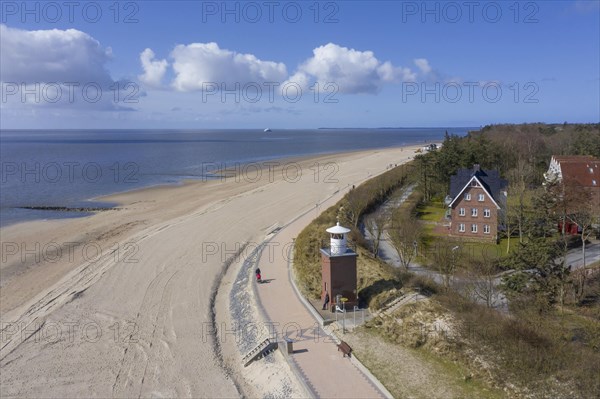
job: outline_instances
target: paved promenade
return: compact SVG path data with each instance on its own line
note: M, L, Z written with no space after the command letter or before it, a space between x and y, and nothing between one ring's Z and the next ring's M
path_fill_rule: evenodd
M281 248L289 248L295 237L314 219L316 212L313 208L278 232L271 242L276 250L263 252L258 263L264 278L270 282L257 286L258 297L270 322L276 323L275 327L278 332L283 334L287 331L289 336L294 342L294 354L290 356L305 381L316 396L324 398L381 398L385 395L372 384L362 371L347 357L343 357L332 339L322 329L319 324L298 298L289 279L287 251ZM347 189L339 192L324 202L319 209L324 210L341 199Z

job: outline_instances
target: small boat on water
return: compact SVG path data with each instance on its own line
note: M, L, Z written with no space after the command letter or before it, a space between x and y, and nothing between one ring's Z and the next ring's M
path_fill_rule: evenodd
M267 128L263 130L265 131L263 132L271 132L273 131L269 128Z

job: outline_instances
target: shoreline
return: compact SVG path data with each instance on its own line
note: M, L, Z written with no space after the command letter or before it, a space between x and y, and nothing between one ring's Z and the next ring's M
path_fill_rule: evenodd
M323 198L346 186L344 182L367 179L372 171L379 170L400 154L414 156L413 151L421 146L413 146L330 154L298 160L298 165L310 173L297 180L279 174L275 179L192 182L177 186L159 186L106 197L119 201L120 212L103 212L84 218L26 222L2 228L3 241L31 245L65 241L78 242L83 246L92 243L108 250L94 262L87 262L77 248L69 259L55 257L53 262L20 262L19 253L2 264L2 320L10 327L19 322L29 326L22 341L11 341L3 346L0 361L3 371L2 384L9 394L39 396L43 391L55 396L78 396L85 393L81 384L93 383L92 391L99 396L150 393L158 389L163 395L190 396L235 396L237 390L227 371L222 369L214 351L202 335L209 321L211 287L224 272L225 254L230 254L243 242L262 242L269 233L285 224L295 216L312 208ZM32 326L39 325L43 334L47 326L84 321L94 323L104 333L98 343L67 343L64 333L58 342L46 342L42 351ZM339 182L325 182L322 168L316 175L308 168L316 162L320 164L336 163ZM136 329L130 332L139 342L112 341L113 325ZM55 381L47 386L36 384L24 387L20 382L40 373ZM217 319L228 311L217 298L214 307ZM139 362L139 357L147 359L152 375L146 375ZM35 367L26 368L35 357ZM229 271L236 271L238 264L234 263ZM52 364L59 365L58 369L48 369Z
M222 173L231 173L232 167L226 167L222 169L214 169L202 176L195 178L184 176L175 177L176 181L172 182L154 182L142 186L75 200L77 204L97 203L88 207L83 206L51 205L38 204L34 206L12 206L5 209L19 209L46 212L53 212L55 217L46 218L38 217L13 221L8 224L0 226L0 230L23 223L41 221L69 219L69 217L57 216L63 213L67 214L78 213L90 213L86 215L75 216L80 219L93 216L95 212L100 212L108 210L117 210L122 204L111 199L115 197L121 197L130 194L135 195L140 192L157 188L172 187L179 187L197 183L204 183L223 180ZM299 163L342 155L344 156L366 152L388 150L386 149L419 147L424 144L439 143L439 140L424 140L423 143L402 145L391 147L378 147L366 150L361 149L339 152L323 152L305 155L298 155L270 158L263 158L247 161L233 161L233 173L242 168L247 170L250 165L259 167L261 173L270 172L272 167L270 164L275 163L284 164ZM215 165L226 166L225 162L215 162ZM226 175L226 179L235 179L235 175ZM89 211L83 210L89 208Z

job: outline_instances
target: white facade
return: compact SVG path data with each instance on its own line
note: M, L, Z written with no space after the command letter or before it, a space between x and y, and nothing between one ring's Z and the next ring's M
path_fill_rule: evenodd
M548 182L552 182L561 181L562 179L562 173L560 165L560 163L556 161L555 157L553 156L552 156L548 171L544 173L544 177Z

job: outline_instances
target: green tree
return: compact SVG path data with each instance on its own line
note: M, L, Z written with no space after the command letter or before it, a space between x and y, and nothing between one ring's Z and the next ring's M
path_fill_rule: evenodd
M556 210L560 205L552 191L544 188L540 188L532 193L530 215L526 220L524 229L529 240L530 239L544 237L548 237L555 233L557 224Z
M541 237L532 239L519 245L519 249L508 256L503 262L504 267L513 271L502 278L502 289L509 298L532 295L542 299L548 306L558 302L563 304L564 300L565 287L569 282L570 267L565 267L563 259L565 254L563 246L560 242Z
M447 187L450 181L450 177L461 167L465 164L464 157L464 152L462 143L463 139L454 135L450 135L446 132L444 141L441 149L437 153L437 160L436 171L437 178L441 184Z
M577 155L589 155L594 156L600 158L600 130L598 129L594 130L590 128L580 128L574 135L574 139L571 145L570 152Z

